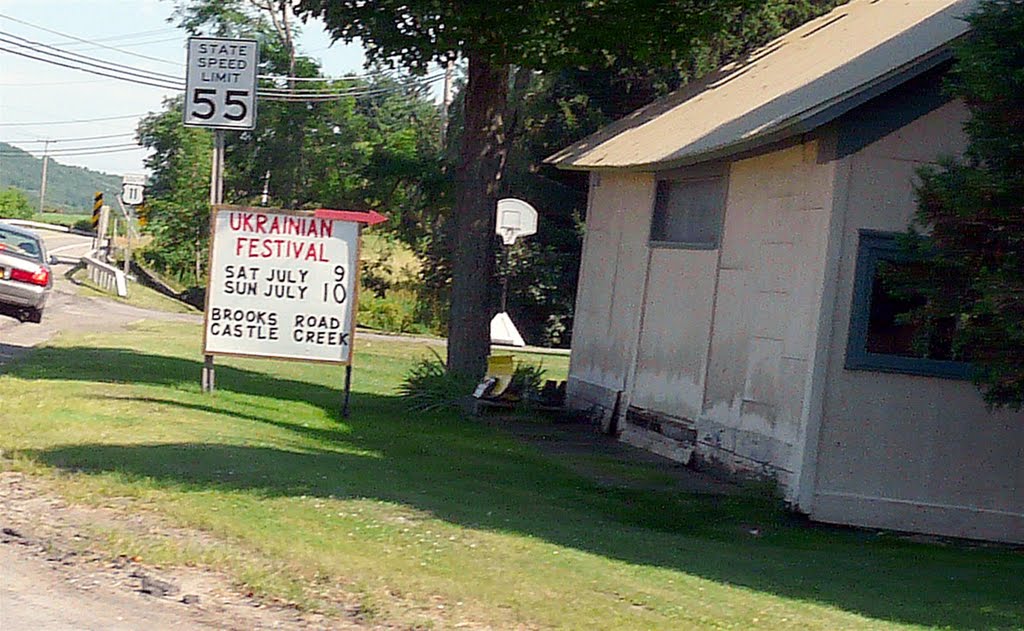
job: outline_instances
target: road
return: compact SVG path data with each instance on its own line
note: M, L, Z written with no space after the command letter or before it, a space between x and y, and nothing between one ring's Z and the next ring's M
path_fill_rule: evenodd
M118 329L129 323L144 319L158 319L184 321L199 321L198 315L170 314L141 309L119 302L79 295L75 286L66 276L73 265L61 263L53 266L54 288L45 308L42 324L20 323L16 318L0 314L0 365L14 356L50 339L59 332L109 331ZM38 232L44 238L49 253L62 258L79 258L90 250L92 241L91 237L42 230Z
M118 303L81 297L77 293L75 287L65 276L72 266L67 264L53 265L54 279L54 289L46 305L42 324L19 323L17 319L6 315L0 315L0 364L28 349L49 339L61 331L87 331L96 327L107 328L116 328L128 322L146 317L146 312ZM38 232L44 239L49 253L61 257L81 257L89 251L92 241L90 237L42 230ZM110 312L114 319L107 324L105 316Z
M35 557L21 554L11 545L1 545L0 550L0 624L1 630L76 631L87 629L118 631L133 631L144 627L151 630L198 629L219 629L181 611L183 605L158 599L141 600L138 595L89 584L80 586Z
M44 231L37 231L44 238L48 250L50 254L65 257L79 257L85 255L88 251L92 243L92 238L75 234L56 232Z

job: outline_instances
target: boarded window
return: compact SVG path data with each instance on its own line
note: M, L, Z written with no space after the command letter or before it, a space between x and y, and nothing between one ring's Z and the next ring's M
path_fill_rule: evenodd
M963 378L969 374L969 364L956 356L952 343L956 322L952 319L938 323L925 333L908 315L926 300L922 295L897 290L893 281L903 267L914 264L914 259L899 247L895 234L864 230L860 235L853 301L851 307L851 322L846 361L846 368L944 377Z
M719 246L726 200L727 183L728 179L725 174L705 177L681 179L666 179L658 181L650 236L652 246L688 247L698 249L713 249Z

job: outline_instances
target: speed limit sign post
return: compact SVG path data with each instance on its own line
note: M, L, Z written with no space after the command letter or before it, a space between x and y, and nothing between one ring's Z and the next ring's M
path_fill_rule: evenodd
M225 151L224 130L253 130L256 125L256 98L258 55L258 44L256 40L197 37L188 40L186 87L183 118L184 126L209 128L215 130L211 173L210 202L212 207L223 204L223 178ZM215 374L214 355L207 353L204 359L201 381L204 392L214 391Z
M254 40L194 37L188 40L188 52L184 117L184 125L229 130L253 130L256 124L256 95L258 56L258 43Z

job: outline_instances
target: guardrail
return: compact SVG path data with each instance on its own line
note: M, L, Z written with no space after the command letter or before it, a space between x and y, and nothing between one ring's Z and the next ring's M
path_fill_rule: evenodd
M5 219L0 220L0 221L14 225L19 226L36 229L40 229L91 237L96 236L91 232L83 231L65 225L16 219Z
M85 264L90 281L106 292L115 292L120 297L127 297L128 293L127 284L127 278L123 271L112 265L102 260L103 250L92 250L80 260Z
M116 293L120 297L127 297L128 293L127 284L127 277L123 271L105 261L107 251L103 248L91 250L84 256L79 259L71 257L55 257L60 263L79 264L86 267L89 279L99 288L106 292ZM92 233L79 230L67 226L27 220L11 219L4 219L0 221L22 227L47 230L84 236L95 237Z

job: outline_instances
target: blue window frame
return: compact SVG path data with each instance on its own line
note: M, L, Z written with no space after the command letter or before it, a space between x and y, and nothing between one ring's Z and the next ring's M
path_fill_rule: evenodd
M913 335L912 326L900 323L897 317L901 309L905 312L909 307L906 300L901 301L885 294L880 275L885 264L895 265L911 262L914 258L899 246L896 233L860 230L845 368L853 370L864 370L958 379L968 379L971 367L968 362L945 358L922 357L910 349L910 339Z

